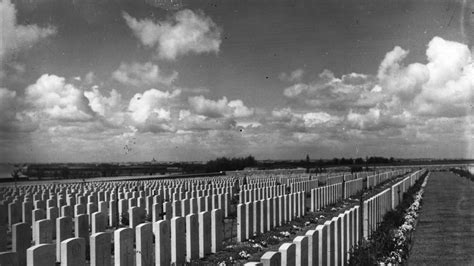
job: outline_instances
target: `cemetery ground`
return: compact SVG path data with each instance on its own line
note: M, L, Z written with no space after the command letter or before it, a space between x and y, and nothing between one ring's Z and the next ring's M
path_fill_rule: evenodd
M271 250L278 250L278 247L284 243L291 243L294 238L298 236L304 236L307 231L313 229L318 225L321 225L347 210L355 206L360 204L360 200L369 198L384 190L403 179L404 175L400 175L392 179L382 183L375 187L370 189L364 190L351 197L330 205L320 211L314 212L306 212L306 215L295 219L281 226L273 228L272 230L262 234L257 235L245 242L237 242L236 239L237 234L236 221L232 219L225 219L225 235L223 244L224 248L219 252L198 260L193 260L193 265L216 265L224 262L228 265L242 265L250 261L259 261L264 253ZM306 195L306 205L308 210L310 205L311 197ZM235 211L235 204L230 208Z
M423 207L419 218L414 237L414 243L409 260L410 265L474 265L474 182L464 177L459 176L451 172L433 172L426 187L423 199Z
M328 241L334 242L333 238L340 238L340 247L330 246L333 251L327 251L329 264L340 259L347 259L345 254L359 238L370 236L370 232L376 229L384 213L398 205L404 192L418 180L424 171L404 169L379 173L365 173L361 176L354 175L326 177L316 180L304 174L293 176L258 176L250 178L247 185L242 185L242 177L213 177L193 179L146 181L142 183L137 181L114 183L105 182L86 184L60 185L47 185L47 191L22 187L20 191L28 191L25 195L12 188L7 189L0 211L8 215L8 225L15 225L18 239L19 228L28 227L27 222L32 223L34 248L30 251L42 252L38 243L53 243L54 238L46 225L75 216L74 241L79 241L82 236L89 240L89 231L98 238L94 232L107 232L109 237L102 240L103 249L96 245L89 246L80 248L84 254L84 266L86 260L97 266L97 252L117 263L117 258L126 265L130 261L146 255L149 261L154 257L165 266L168 258L162 258L161 247L184 255L184 242L180 252L176 241L172 248L162 240L169 241L169 232L160 233L161 229L170 230L170 221L185 220L186 229L180 227L184 234L171 233L171 242L179 237L181 241L186 241L186 250L199 251L199 255L186 259L191 265L215 265L224 262L228 265L241 265L250 261L260 261L268 251L280 250L283 243L291 242L297 236L305 235L308 230L314 230L317 226L324 229ZM134 233L129 229L144 225L149 236L145 246L139 246L138 230L135 243L117 237L127 230L132 240ZM13 258L19 254L15 251L12 231L8 231L7 240L0 248L0 259ZM201 256L201 248L212 244L205 241L205 230L212 231L213 249L218 238L221 245ZM223 214L207 222L204 217L213 210ZM110 224L117 217L123 218L108 227L97 219L108 217ZM258 221L263 220L261 230L244 220ZM13 210L23 201L23 217ZM251 214L242 214L242 206L256 210L259 214L252 217L252 209L243 209ZM56 246L75 244L61 240ZM214 228L223 221L223 231ZM196 230L187 228L199 228L199 235L193 235ZM280 220L278 226L269 217ZM358 208L364 204L365 214ZM243 229L247 236L238 235ZM33 222L28 216L31 211L33 216ZM0 222L6 223L5 215ZM221 236L216 236L218 231L223 232ZM117 215L117 207L119 212L126 215ZM288 256L282 251L280 256ZM34 265L40 265L40 261L36 261ZM48 211L45 218L44 208ZM109 249L106 243L111 244Z

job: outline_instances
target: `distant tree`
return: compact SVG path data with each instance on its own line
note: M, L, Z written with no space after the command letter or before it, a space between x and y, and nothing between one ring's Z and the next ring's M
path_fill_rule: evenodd
M343 157L342 159L341 157L339 164L342 165L349 165L353 164L353 162L352 158L347 159Z
M19 179L19 175L20 169L15 169L11 172L11 176L15 181Z
M359 172L363 171L363 167L359 166L351 166L351 173L358 172Z
M14 169L11 173L11 175L14 181L15 189L15 190L19 189L17 187L17 182L19 179L19 175L20 169Z
M211 160L206 163L206 171L209 172L230 171L237 170L242 170L247 167L251 167L256 165L257 163L254 157L252 156L247 156L249 157L241 158L231 158L231 159L224 157L218 158L214 160Z
M310 158L308 154L306 156L306 173L309 173L310 169Z
M44 177L44 170L42 169L38 169L37 171L37 175L38 179L40 179Z

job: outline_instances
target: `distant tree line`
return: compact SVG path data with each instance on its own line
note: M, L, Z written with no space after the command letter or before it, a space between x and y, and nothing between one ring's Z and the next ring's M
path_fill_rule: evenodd
M206 164L206 172L232 171L245 169L247 167L253 167L257 166L257 162L254 157L249 155L250 156L239 158L231 158L223 157L208 161Z
M366 157L366 159L360 158L354 158L356 159L351 158L347 158L341 157L343 158L334 158L331 160L324 162L320 163L323 165L353 165L374 164L380 164L393 163L397 161L392 157L388 158L382 157Z

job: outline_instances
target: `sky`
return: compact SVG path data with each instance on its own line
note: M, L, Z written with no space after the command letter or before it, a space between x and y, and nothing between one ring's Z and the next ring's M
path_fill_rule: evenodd
M234 157L252 155L259 159L290 159L348 157L383 156L401 158L474 158L474 111L474 76L473 45L474 3L469 1L409 0L172 0L139 0L0 0L0 162L112 162L135 161L203 161L222 156Z

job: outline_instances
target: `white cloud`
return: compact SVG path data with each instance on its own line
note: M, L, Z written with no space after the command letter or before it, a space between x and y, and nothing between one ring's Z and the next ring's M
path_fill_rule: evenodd
M202 11L194 12L188 9L177 12L171 17L164 21L155 22L149 19L138 20L125 13L123 15L124 19L135 35L140 40L143 45L150 47L156 47L158 56L164 59L173 60L180 56L190 53L200 54L201 53L219 52L221 41L221 29L215 24L211 18L206 16Z
M126 114L123 109L124 109L124 105L121 94L114 89L110 91L108 97L103 95L99 90L97 86L93 86L92 90L84 92L84 96L88 99L90 108L94 111L104 124L109 125L116 127L123 126L126 119Z
M452 80L458 80L463 76L463 68L473 63L470 50L467 45L452 41L448 41L439 37L435 37L429 42L426 54L428 61L427 66L430 72L430 77L429 86L443 85Z
M188 110L180 110L179 115L179 119L178 124L180 129L185 131L200 130L226 130L232 128L236 126L236 121L230 118L210 118L203 115L195 114Z
M284 95L289 98L295 98L297 97L309 89L309 86L306 84L298 83L289 87L284 90Z
M178 76L178 72L174 71L168 75L164 75L160 69L158 65L148 62L143 64L137 63L128 64L126 63L121 63L120 67L112 73L112 77L116 80L124 84L128 85L137 86L150 85L154 85L158 83L169 85L175 81Z
M181 90L175 90L171 92L167 91L162 91L155 89L151 89L141 93L137 93L130 101L128 108L132 119L141 131L149 131L153 132L168 131L174 131L174 127L171 123L171 110L172 102L176 101L177 97L181 94Z
M84 95L89 101L89 105L93 111L103 116L105 116L108 111L114 110L118 108L122 100L121 95L114 89L110 92L110 96L108 97L103 96L97 88L93 88L92 91L84 91Z
M302 117L304 121L306 127L314 127L321 124L328 122L334 119L334 117L333 117L327 113L323 112L309 112L311 113L306 113L302 115Z
M348 121L352 124L360 129L367 129L370 125L374 125L378 123L381 115L381 112L379 108L371 108L367 113L363 114L355 113L351 110L347 116Z
M406 67L400 63L405 59L409 52L397 46L392 51L388 52L379 67L379 70L377 75L379 84L384 91L390 94L398 97L403 101L410 101L421 92L423 84L424 84L429 80L430 76L429 70L425 65L418 63L411 64Z
M280 80L290 82L300 82L304 74L304 70L300 68L298 69L297 69L288 74L286 73L280 73L279 78Z
M474 73L472 55L467 46L435 37L427 46L427 61L422 63L408 63L410 54L401 48L395 48L382 58L378 72L371 75L352 73L337 77L329 70L323 71L316 80L305 83L295 79L296 84L283 91L288 104L275 109L247 107L241 99L230 100L226 97L211 99L202 96L208 89L183 89L167 91L154 89L147 90L125 99L115 90L106 93L96 85L87 90L81 86L92 86L83 75L80 81L67 81L61 77L45 74L22 93L4 88L0 89L0 132L5 135L13 131L35 131L30 135L37 145L59 147L73 154L77 147L89 151L100 149L108 152L117 149L118 142L137 146L136 150L154 156L153 145L163 147L162 153L168 153L195 159L190 153L206 154L212 157L218 154L227 155L237 151L263 156L297 156L303 151L314 149L323 156L327 154L338 156L354 150L353 155L385 152L390 156L414 156L430 154L443 154L438 150L456 150L452 154L459 155L470 147L472 125L468 121L474 117L469 105L473 103ZM63 143L74 143L67 147Z
M404 64L404 60L409 56L409 52L397 46L386 54L380 65L376 76L353 73L336 78L331 71L326 70L322 72L317 80L307 83L297 83L285 89L283 93L292 105L298 108L300 112L312 112L316 109L321 112L334 113L345 118L346 127L359 130L370 131L393 129L391 134L402 128L422 122L433 117L464 117L471 112L470 106L474 101L474 65L471 52L467 46L463 44L435 37L428 44L426 53L427 57L427 63L418 63ZM297 126L301 124L297 116L288 112L273 113L281 118L284 113L288 122L299 130Z
M195 96L193 97L189 97L188 100L190 106L197 114L206 116L212 118L218 118L222 117L233 118L240 118L252 116L254 113L254 108L249 108L240 100L228 101L226 97L215 101L208 99L203 96Z
M297 112L287 107L286 108L276 109L272 110L271 117L266 119L268 125L273 125L273 127L278 128L287 129L295 131L305 131L309 129L318 128L326 128L334 125L341 120L337 117L325 112Z
M474 63L472 59L471 52L466 45L459 43L445 40L439 37L434 37L429 43L426 53L428 64L414 63L405 66L401 63L407 56L409 52L397 47L387 54L380 67L378 75L380 91L387 96L388 101L393 101L393 97L398 98L403 108L415 114L426 116L441 116L450 117L463 116L467 115L467 111L470 103L474 101L473 95L474 89Z
M44 74L33 84L26 88L25 96L26 102L34 107L33 113L43 114L47 115L48 118L69 121L84 121L91 120L95 114L90 107L88 100L84 95L82 91L71 84L65 82L65 78L54 75Z
M418 108L417 111L423 115L452 117L469 115L469 107L474 101L474 63L471 52L467 46L460 43L444 40L436 36L428 45L427 53L428 61L427 67L430 73L430 79L423 87L422 91L415 100L415 104Z
M283 93L291 102L289 102L297 106L305 106L319 109L317 110L346 111L353 107L360 107L358 102L357 102L361 94L369 91L373 86L373 78L362 74L352 73L348 75L344 75L340 78L335 77L333 73L329 70L325 70L320 74L318 79L308 83L297 83L285 89ZM364 103L367 104L369 100Z
M228 105L232 110L233 108L233 117L238 118L248 117L253 115L254 113L254 109L246 107L242 101L243 100L233 100L228 103Z
M4 62L11 55L19 52L20 50L29 48L42 39L43 39L56 33L56 29L50 26L43 28L33 24L29 25L17 25L16 10L14 4L9 0L2 0L0 3L0 34L1 38L0 43L0 63L2 66Z

